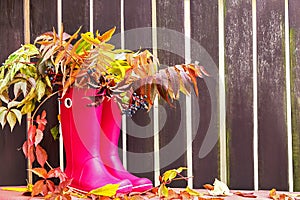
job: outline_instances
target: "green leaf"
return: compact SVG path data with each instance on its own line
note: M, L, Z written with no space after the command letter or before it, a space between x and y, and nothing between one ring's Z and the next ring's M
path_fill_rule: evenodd
M37 93L37 97L38 99L36 100L40 101L44 95L45 93L46 85L42 80L38 80L37 83L36 87Z
M0 107L0 122L2 126L3 129L6 123L7 122L6 117L8 110L6 107Z
M191 195L194 196L201 196L201 193L197 192L196 190L192 189L187 186L185 190L187 192Z
M8 112L7 115L7 121L11 128L11 133L15 125L17 120L16 115L12 112Z
M12 111L15 115L19 123L20 124L21 124L22 116L22 114L20 110L16 109L11 109L11 113Z
M51 128L50 132L51 130L52 138L53 136L54 140L57 140L59 137L59 125L54 126L53 128Z
M168 197L168 188L164 185L166 184L161 184L158 191L159 197Z
M91 194L99 196L104 196L111 197L115 195L118 189L120 184L108 184L104 186L97 189L95 189L89 192L89 194Z

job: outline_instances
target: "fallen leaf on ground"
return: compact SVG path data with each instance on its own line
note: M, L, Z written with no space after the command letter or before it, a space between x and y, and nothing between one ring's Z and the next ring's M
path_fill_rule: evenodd
M237 191L239 192L235 192L234 194L240 196L250 198L256 198L257 196L253 194L255 193L251 192L243 192Z

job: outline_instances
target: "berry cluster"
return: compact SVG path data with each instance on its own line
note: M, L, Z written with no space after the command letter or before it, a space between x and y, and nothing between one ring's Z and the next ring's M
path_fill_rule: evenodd
M128 116L132 117L138 110L144 110L148 109L147 95L137 95L137 93L133 93L133 95L132 100L127 109L126 109L122 112Z

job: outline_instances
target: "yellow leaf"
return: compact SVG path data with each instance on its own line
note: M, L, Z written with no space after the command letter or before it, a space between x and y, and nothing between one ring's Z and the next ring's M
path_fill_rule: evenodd
M41 100L45 93L46 85L42 80L38 80L37 83L36 87L38 100L39 101Z
M7 121L11 128L11 133L15 125L17 120L16 115L12 112L8 112L7 117Z
M99 40L94 38L93 33L89 32L83 34L81 34L81 37L87 42L93 45L101 44L100 43L100 41Z
M104 196L111 197L115 195L118 189L120 184L108 184L104 186L93 190L88 193L91 194L99 196Z
M166 181L174 179L177 175L177 171L174 169L166 171L163 175L163 179L166 183Z
M185 190L187 192L191 195L194 196L202 196L202 194L193 189L192 189L187 186Z
M176 173L180 173L184 170L187 170L189 168L183 167L179 167L176 171L178 172Z
M166 184L161 184L158 191L159 197L168 197L168 188L164 185Z
M6 123L7 122L6 117L8 111L6 107L0 107L0 122L2 126L2 129Z
M11 111L16 115L17 121L18 119L19 124L21 124L22 116L22 114L20 110L16 109L11 109Z

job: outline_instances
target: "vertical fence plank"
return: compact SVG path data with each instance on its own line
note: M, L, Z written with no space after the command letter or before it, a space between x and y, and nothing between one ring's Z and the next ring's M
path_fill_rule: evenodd
M27 168L25 156L24 156L22 151L17 149L21 148L23 143L26 139L26 121L25 117L22 118L22 126L16 125L11 134L10 129L7 125L4 129L0 128L0 162L2 163L0 166L0 185L9 185L26 184L26 168ZM23 1L11 0L4 0L0 2L0 25L1 29L0 34L0 63L4 63L9 54L18 49L23 42L24 44L23 23Z
M101 34L115 26L116 28L115 34L114 34L112 38L109 42L114 45L115 45L116 49L121 47L121 33L120 35L121 29L121 7L120 0L115 0L107 1L103 0L101 1L95 1L94 4L94 8L93 12L94 18L94 31L99 30ZM122 156L122 133L120 134L119 143L119 155L121 160L123 159ZM106 12L108 10L111 12Z
M280 190L288 190L288 184L287 147L286 113L285 90L284 47L284 1L271 1L266 0L257 2L257 18L258 60L258 116L259 154L259 185L260 189L268 189L275 187Z
M226 3L225 34L226 62L226 93L227 125L228 145L229 151L227 161L228 159L228 184L231 189L253 189L254 184L253 175L253 113L253 109L252 64L252 29L251 0L242 1L242 0L237 1L227 0Z
M294 191L300 191L300 175L299 177L300 171L300 52L299 48L300 44L300 21L299 17L300 7L300 1L296 0L290 0L289 10L290 28L290 53L291 75L291 88L292 110L292 126L293 148L293 159L294 181Z
M217 119L218 118L217 109L218 104L217 99L218 75L216 63L218 63L218 0L209 1L201 0L191 0L191 36L193 41L191 45L192 57L192 62L199 61L199 64L204 66L211 75L211 77L197 80L199 88L199 97L193 96L192 101L193 132L194 136L193 145L193 164L194 184L194 188L202 188L202 185L206 183L212 183L219 175L219 160L218 139L219 129Z
M89 16L89 0L74 1L70 0L63 0L62 3L62 22L64 27L64 31L70 34L76 32L79 27L82 26L82 27L81 31L84 32L89 31L89 23L90 25Z
M109 1L101 0L99 1L94 1L94 30L98 30L101 32L108 30L116 26L116 29L115 34L120 33L121 31L121 11L120 0L111 0Z
M52 27L56 29L57 25L57 0L53 0L45 1L41 2L37 0L30 0L30 12L31 28L30 32L31 42L34 42L35 38L41 34L48 31L52 31ZM41 144L46 150L48 155L48 161L51 166L55 167L59 167L59 141L53 139L50 129L55 126L59 124L57 116L58 114L58 109L52 109L54 108L58 108L57 95L56 95L50 99L42 106L38 112L40 114L43 110L47 110L47 118L48 122L46 128L44 132L44 137ZM47 14L51 12L51 15ZM47 17L44 16L47 15Z
M187 165L186 152L186 137L185 104L185 98L182 94L178 101L173 102L174 107L172 107L166 102L160 102L159 113L159 129L160 163L161 175L165 170L176 168ZM158 44L158 57L162 66L161 67L184 63L184 2L179 0L159 0L157 3L157 27L163 29L162 32L158 34L157 38ZM176 187L185 187L187 182L181 181L174 182L169 186ZM175 34L164 32L164 29L169 29L176 31ZM175 43L173 39L177 39ZM176 35L179 34L179 37Z
M135 114L132 118L127 117L127 125L126 123L127 131L127 162L128 164L127 169L132 172L138 176L149 178L150 180L154 181L154 157L153 118L153 110L148 113L140 111ZM138 0L124 0L124 13L125 47L132 50L140 50L138 49L143 48L151 49L152 45L151 26L151 1L145 1L142 3ZM143 28L148 26L148 29L142 30L138 28Z

